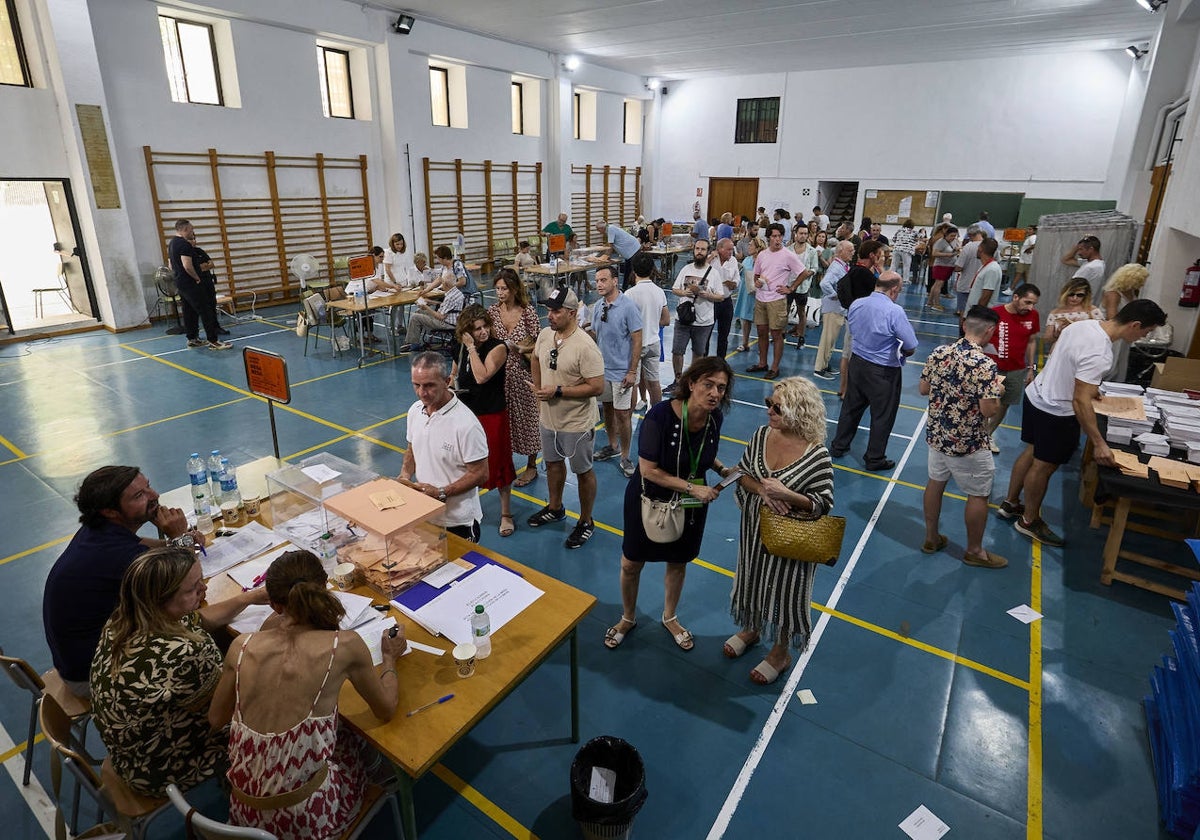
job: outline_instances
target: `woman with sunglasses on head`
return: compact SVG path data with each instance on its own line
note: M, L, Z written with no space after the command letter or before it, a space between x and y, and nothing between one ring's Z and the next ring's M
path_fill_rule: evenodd
M456 328L459 351L451 375L460 399L471 409L484 429L488 447L488 477L482 488L499 490L501 510L499 533L500 537L508 537L516 530L511 511L511 489L515 475L512 459L513 447L506 394L506 364L510 354L506 342L495 337L489 314L480 304L470 304L460 316Z
M663 613L660 620L679 648L689 652L694 646L694 636L678 622L677 609L688 564L698 554L710 503L716 500L722 488L708 485L705 477L710 468L724 478L731 470L716 460L724 410L730 406L733 372L724 358L711 356L698 358L680 375L675 396L650 408L639 427L637 468L627 484L624 501L624 530L620 574L623 613L621 619L606 631L604 645L614 650L637 625L636 609L640 578L645 562L665 562ZM681 537L665 544L650 539L643 521L642 494L658 502L677 502L685 519Z
M1092 303L1092 286L1086 279L1076 278L1065 284L1059 296L1058 305L1048 314L1042 336L1047 353L1067 326L1077 321L1088 320L1105 320L1103 311Z
M830 455L823 444L826 431L825 407L817 387L805 378L793 377L780 381L767 401L767 424L755 431L737 468L743 473L736 494L741 513L737 568L731 600L731 616L742 629L725 641L724 652L728 658L738 658L763 637L773 644L764 659L750 673L750 679L761 686L773 683L792 663L789 645L801 653L806 647L812 630L811 596L816 564L769 555L760 537L761 510L764 506L779 514L798 512L825 515L833 506L833 473Z

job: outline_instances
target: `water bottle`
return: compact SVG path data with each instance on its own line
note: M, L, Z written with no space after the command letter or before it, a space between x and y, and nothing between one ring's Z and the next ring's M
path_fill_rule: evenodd
M473 637L472 641L477 650L476 659L488 658L492 648L490 634L490 618L482 604L477 604L470 620L470 624Z
M231 498L240 503L240 494L237 482L236 473L236 468L230 465L227 458L221 458L221 467L220 480L221 500L222 504L226 504Z
M187 463L187 468L189 476L194 512L199 516L211 514L208 478L208 474L205 462L200 458L199 453L192 453Z
M210 492L213 499L219 502L220 494L221 456L218 449L212 450L207 462L208 472L208 476L210 483Z
M323 565L327 570L332 569L336 563L337 553L331 532L325 532L319 539L317 554Z

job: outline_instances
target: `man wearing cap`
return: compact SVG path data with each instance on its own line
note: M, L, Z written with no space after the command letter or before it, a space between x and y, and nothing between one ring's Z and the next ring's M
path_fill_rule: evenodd
M559 286L546 301L550 326L542 329L537 338L531 360L532 389L540 401L540 421L543 457L546 462L549 503L526 521L534 529L566 518L563 496L568 461L577 478L580 509L578 522L564 543L568 549L576 549L585 544L594 532L592 513L597 487L593 466L593 429L597 414L595 397L602 393L604 384L604 360L595 342L577 324L579 299L571 289Z
M1062 263L1073 269L1070 279L1083 279L1089 282L1094 292L1102 287L1105 276L1106 268L1105 262L1101 257L1101 243L1098 237L1090 235L1084 237L1076 244L1069 248L1062 258Z

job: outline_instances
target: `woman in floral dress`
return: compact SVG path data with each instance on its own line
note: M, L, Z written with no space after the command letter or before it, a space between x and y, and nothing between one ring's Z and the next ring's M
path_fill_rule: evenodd
M513 451L527 457L527 465L514 482L513 487L525 487L537 478L536 460L541 445L539 423L538 402L531 388L532 382L527 353L531 350L539 332L540 326L536 311L529 301L525 287L514 270L502 267L493 282L498 302L488 309L495 338L506 343L509 352L506 364L505 387Z

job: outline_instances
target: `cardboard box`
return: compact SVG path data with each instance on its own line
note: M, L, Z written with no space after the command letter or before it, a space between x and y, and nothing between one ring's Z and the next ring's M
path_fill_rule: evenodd
M1154 364L1155 370L1150 386L1166 390L1181 391L1185 389L1200 389L1200 360L1180 357L1169 357L1163 362Z

